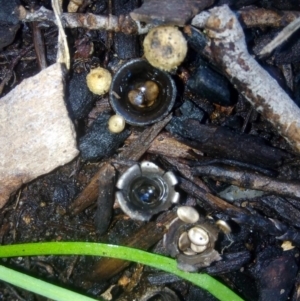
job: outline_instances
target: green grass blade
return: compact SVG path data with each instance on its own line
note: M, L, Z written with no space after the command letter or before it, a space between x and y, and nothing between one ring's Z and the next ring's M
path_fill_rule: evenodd
M0 265L0 280L4 281L27 290L57 301L95 301L95 299L90 298L60 287L46 282L27 275L13 270L6 267Z
M173 259L139 250L126 247L96 243L74 242L51 242L49 243L35 243L1 246L0 249L0 257L26 256L41 255L87 255L111 257L136 262L146 265L168 272L172 273L208 291L221 301L244 301L227 287L207 274L191 273L185 272L177 269L177 262Z

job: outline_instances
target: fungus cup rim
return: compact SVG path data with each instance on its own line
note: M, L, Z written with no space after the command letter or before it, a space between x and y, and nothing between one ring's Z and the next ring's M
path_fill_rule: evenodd
M109 93L109 101L111 106L115 113L121 116L125 119L126 123L137 126L145 126L159 121L166 117L172 108L175 102L177 94L177 89L175 83L170 74L154 67L145 59L134 59L127 62L120 67L113 77ZM144 81L149 80L156 82L159 86L161 90L158 97L158 105L140 111L136 110L132 107L127 99L130 88L123 89L127 83L130 87L129 81L135 82L133 80L141 81L141 77Z

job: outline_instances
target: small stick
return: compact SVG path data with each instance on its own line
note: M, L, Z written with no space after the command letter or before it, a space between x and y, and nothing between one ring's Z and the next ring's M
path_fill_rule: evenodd
M216 180L228 183L239 186L244 188L248 188L256 190L260 190L276 194L290 197L300 199L300 183L286 181L272 178L250 171L246 172L240 169L234 168L223 167L216 165L212 165L210 166L200 166L193 168L192 172L194 175L211 177Z
M247 7L242 9L237 12L239 18L245 26L249 28L258 27L283 27L285 26L299 17L300 17L300 11L280 11L254 7Z
M194 183L190 181L183 178L179 178L179 187L187 193L192 196L198 199L200 199L200 203L202 203L206 210L210 209L214 211L221 212L228 214L229 216L233 215L234 216L237 214L247 212L243 209L235 206L212 194L207 192Z
M63 27L74 28L85 28L91 30L99 30L103 29L109 31L122 32L126 34L146 34L153 25L149 24L142 26L139 21L134 21L130 16L126 16L122 15L120 16L108 15L110 16L97 15L89 13L63 13L61 16L61 20ZM25 22L49 22L57 24L53 11L49 10L44 7L41 7L37 10L32 12L26 11L23 6L19 6L19 17L20 21Z
M46 55L45 50L45 46L42 32L40 28L39 29L38 24L37 22L33 22L32 24L33 36L34 45L37 58L37 60L40 70L47 68Z
M211 49L214 62L220 66L225 74L243 96L253 105L255 109L271 122L277 131L286 139L296 152L300 153L300 110L294 102L278 84L275 79L270 76L268 72L264 70L248 52L242 27L239 23L236 16L226 4L209 10L209 17L206 12L203 23L207 34L211 40L209 44Z
M291 23L284 28L277 36L260 51L259 55L262 56L266 55L270 53L276 48L286 41L290 36L300 28L300 17L296 19Z

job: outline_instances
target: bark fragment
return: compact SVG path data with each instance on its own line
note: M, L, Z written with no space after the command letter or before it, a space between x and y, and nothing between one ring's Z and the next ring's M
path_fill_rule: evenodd
M170 24L183 25L196 14L213 4L215 0L173 0L169 1L151 0L145 0L143 5L139 8L134 10L130 15L134 20L148 23L161 24Z

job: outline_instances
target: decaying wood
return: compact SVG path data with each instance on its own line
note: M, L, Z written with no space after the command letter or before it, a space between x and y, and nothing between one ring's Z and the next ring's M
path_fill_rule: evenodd
M110 164L109 162L106 162L102 163L98 171L93 177L86 188L83 191L75 200L69 207L69 210L71 215L75 215L82 211L91 205L97 200L99 193L99 180L103 173L105 173L107 169L109 169Z
M138 136L136 140L129 145L120 155L120 159L131 161L138 161L141 157L147 150L151 144L151 143L170 120L173 117L169 114L166 118L150 127L146 129ZM90 182L69 207L70 214L73 215L77 214L91 205L97 200L98 195L99 179L107 167L106 164L110 163L104 163L93 177Z
M206 176L224 182L239 186L245 188L250 188L256 190L260 190L284 196L295 198L300 198L300 184L273 178L268 177L249 171L244 171L240 169L227 167L227 168L216 165L210 166L200 166L193 168L193 175Z
M168 116L161 121L156 123L142 132L142 134L132 143L126 148L124 149L120 155L120 159L124 159L136 161L140 159L145 152L147 151L150 146L152 142L157 136L160 132L169 122L172 118L172 114L169 114Z
M61 20L64 27L71 28L85 28L91 30L105 30L118 32L122 32L126 34L145 34L154 25L141 26L140 22L135 21L128 16L120 15L122 16L117 16L111 15L107 16L97 15L89 13L84 14L82 13L63 13L61 16ZM31 12L24 9L21 5L19 8L20 12L20 21L25 22L50 22L56 24L56 20L54 15L52 11L42 7L35 11Z
M175 128L169 130L182 142L209 155L221 158L232 159L239 161L273 168L281 164L284 159L288 157L288 154L280 149L269 146L265 140L259 137L251 135L240 133L234 130L225 127L204 125L195 120L189 119L184 121L182 127L182 131Z
M186 23L186 19L189 14L189 19L196 13L205 9L212 0L200 1L200 6L192 6L187 8L188 13L181 15L177 11L168 17L167 21L164 21L161 14L165 13L165 2L157 1L157 6L161 3L164 7L163 10L154 11L152 16L148 10L145 15L141 14L137 11L131 13L132 16L126 15L117 16L111 15L107 16L88 13L63 13L61 19L64 27L73 28L85 28L91 30L105 30L109 31L122 32L126 34L146 34L154 25L150 23L142 26L140 21L147 19L148 21L162 23L171 23L182 26ZM296 11L284 11L280 12L273 10L252 7L236 11L240 19L246 27L282 27L299 17L300 13ZM19 18L21 22L47 22L56 23L55 17L52 11L42 7L35 11L31 12L26 10L23 6L19 6L18 11ZM207 13L203 12L195 17L192 21L192 26L201 27L206 19L202 17ZM188 4L181 4L181 0L178 6Z
M208 206L205 208L215 211L226 211L230 210L235 213L242 212L243 210L235 206L228 203L222 199L212 194L209 189L206 185L201 179L198 179L193 175L192 170L188 165L183 162L179 162L173 158L165 157L163 159L175 168L184 178L180 178L178 186L189 194L197 199L201 199L201 202Z
M243 96L254 106L256 110L272 123L276 130L286 139L296 152L300 153L300 110L293 101L278 84L275 79L270 76L268 72L264 70L248 52L244 32L235 15L226 4L210 10L203 15L202 22L208 36L211 40L210 45L213 55L213 59L215 63L219 64L225 74Z
M172 220L176 217L176 213L172 212L168 212L160 221L158 225L156 222L149 222L144 225L135 232L134 234L120 242L120 245L146 250L157 243L157 242L163 238L163 236L167 231L169 225ZM130 262L118 259L110 258L101 258L96 264L93 269L92 274L87 275L87 277L98 281L100 280L108 279L115 275L121 271L125 268L130 265Z
M272 10L263 8L251 7L253 6L247 7L239 10L238 12L239 18L245 26L249 28L256 27L283 27L292 22L300 16L300 11L284 11Z
M155 0L145 0L140 8L135 9L130 15L134 20L143 22L147 23L162 24L173 24L177 25L182 26L188 21L195 15L213 4L215 0L171 0L167 1Z
M175 139L172 135L166 132L162 132L153 141L150 146L147 152L153 154L174 157L174 158L197 159L195 158L204 154L198 150L184 144ZM125 141L125 145L129 144L133 141L137 139L138 135L136 133L132 133ZM172 149L172 152L169 150Z
M10 194L24 184L41 175L49 172L57 167L65 164L72 160L78 153L76 145L76 136L74 128L67 111L64 101L63 72L61 65L56 63L33 77L26 79L19 85L4 97L0 100L0 152L1 156L0 165L0 209L4 206Z
M208 211L209 209L216 212L222 212L228 214L230 217L232 213L237 214L244 212L244 210L233 205L214 195L205 191L205 190L201 188L197 185L189 180L183 179L185 178L181 178L180 177L178 186L187 193L192 196L199 200L200 200L201 206L202 206Z
M210 192L210 190L206 184L200 179L196 177L193 176L191 169L186 161L185 163L184 160L180 160L173 158L169 156L164 156L162 159L168 163L172 169L176 169L182 176L189 180L202 189L206 192Z
M109 226L111 220L115 198L114 192L115 190L116 175L116 171L114 167L108 163L105 164L105 168L101 174L98 185L99 185L98 189L97 208L95 216L95 224L98 234L100 235L104 234L107 230Z

